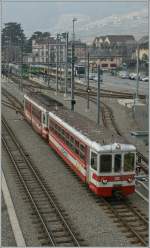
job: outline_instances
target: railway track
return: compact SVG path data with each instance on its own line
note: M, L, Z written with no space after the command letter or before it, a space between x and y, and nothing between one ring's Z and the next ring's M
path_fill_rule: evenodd
M134 94L126 92L122 92L110 90L101 89L101 97L117 98L124 99L133 99L134 95ZM48 90L46 89L52 90L54 91L55 89L49 86L49 87L42 85L39 84L31 80L24 80L23 85L24 88L28 88L29 86L33 89L43 89ZM87 94L86 87L86 85L80 85L82 84L76 83L75 92L75 94L78 93L82 92L82 94ZM92 87L90 87L91 91L90 90L89 94L91 97L93 96L96 97L97 93L96 88ZM15 77L17 76L12 76L11 79L15 81L15 82L19 84L19 78ZM145 99L145 95L139 95L140 100L141 99ZM64 93L63 92L62 89L60 92ZM80 87L77 87L78 84ZM83 89L82 87L83 86Z
M131 204L127 198L117 197L115 198L107 199L107 201L104 197L103 200L100 204L104 209L114 220L126 235L130 240L131 243L140 245L144 246L148 246L148 226L149 222L148 219L141 211Z
M102 101L101 100L102 108L102 117L103 123L106 128L110 128L112 130L118 134L116 135L123 136L116 123L115 120L113 113L110 107L107 105ZM148 164L149 162L147 158L142 154L138 151L137 152L138 161L137 159L137 165L140 166L143 171L147 174L148 174ZM79 91L81 92L76 92L76 95L81 97L86 98L87 96L87 92L85 91ZM92 96L89 96L91 101L94 103L96 103L96 95ZM29 82L26 87L29 89L30 84L31 85L34 86L38 84L31 81ZM17 78L13 76L13 80L18 81L19 83L19 79L15 79ZM131 143L125 138L123 139L125 139L127 143ZM4 94L7 94L5 88L4 90ZM16 100L14 98L14 96L12 100ZM44 89L46 88L47 90L47 87L44 87ZM53 90L55 89L49 88ZM8 93L9 95L11 94L9 93ZM116 92L115 90L114 92ZM124 94L123 92L122 94Z
M115 119L111 108L106 104L102 101L101 102L102 108L101 109L103 125L107 128L108 128L114 132L118 135L123 137L123 135L119 129L115 121ZM139 167L146 173L144 174L148 174L149 172L148 164L149 162L148 158L146 158L143 154L138 151L137 152L137 166L141 166ZM91 101L96 104L96 102L97 102L95 97L90 97L90 101ZM86 98L86 96L80 92L75 94L84 98ZM126 143L131 143L125 138L124 136L124 141L125 139Z
M58 202L54 194L51 189L48 189L44 180L37 169L33 164L29 158L21 145L15 136L13 132L4 118L2 116L2 142L9 156L18 176L26 194L28 198L37 217L38 222L41 226L42 237L40 233L41 244L52 246L78 246L85 246L83 241L70 222L69 218L65 212L61 207Z
M148 184L144 181L141 181L141 180L137 178L136 183L136 192L144 201L148 203L149 201L148 197L149 199L149 188ZM146 178L145 179L148 183L148 178Z
M129 203L127 199L116 199L116 198L109 200L103 199L105 198L100 198L100 205L109 213L111 218L114 218L114 221L118 223L118 226L124 230L122 231L127 233L127 237L131 240L131 243L138 244L145 246L149 245L148 244L148 218L143 215L140 211ZM49 244L47 240L48 240L47 237L44 237L45 241L45 244ZM29 179L31 179L30 183L31 183L32 186L32 176L31 178L27 173ZM40 192L39 188L37 191ZM42 212L44 213L45 208ZM45 199L44 197L44 201L46 201ZM70 247L70 245L68 242L67 245L68 243ZM42 195L41 192L40 195ZM63 233L65 233L64 230Z
M126 92L115 91L113 90L100 89L101 93L101 96L105 97L120 98L128 99L132 99L134 98L134 94ZM88 86L86 84L84 85L76 82L76 87L75 89L81 91L81 90L87 93L86 87ZM97 89L94 87L90 86L90 95L92 96L96 96L97 94ZM141 99L145 99L145 95L140 94L139 97ZM77 87L78 84L79 87Z

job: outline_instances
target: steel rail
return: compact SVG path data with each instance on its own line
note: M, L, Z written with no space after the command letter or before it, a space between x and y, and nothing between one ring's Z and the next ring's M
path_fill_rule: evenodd
M77 246L81 246L81 245L73 233L69 225L66 221L58 208L55 203L46 189L46 188L41 181L35 170L32 166L30 160L28 160L28 159L24 153L23 149L17 140L14 134L8 125L5 119L3 117L2 121L3 125L5 125L6 128L13 141L17 147L22 156L30 169L32 170L32 172L34 175L48 199L50 203L54 208L62 222L65 227L71 236L72 238L72 240L76 247ZM30 193L29 196L30 197L36 211L42 223L47 234L50 239L50 241L53 241L53 245L55 245L55 243L52 237L51 237L52 235L49 236L49 231L46 226L42 217L39 212L39 210L34 201L29 189L28 188L25 184L25 182L24 181L24 186L28 194L29 193ZM2 139L6 147L6 145L4 139L2 135ZM14 160L13 158L13 163L15 163L15 169L17 165ZM13 157L13 155L11 153L11 160ZM19 170L17 166L17 171ZM19 174L20 177L20 171L18 174ZM22 178L21 176L21 180L23 180ZM11 152L9 152L10 155ZM8 148L7 149L8 151Z
M144 196L140 191L136 190L135 191L142 199L148 203L149 203L149 199Z
M111 203L110 203L105 199L103 197L103 200L105 204L113 213L123 224L126 228L130 230L141 243L143 245L147 246L148 244L148 242L144 240L142 236L124 219L123 218L117 211L117 209L112 206ZM126 206L140 218L140 221L144 221L143 222L147 227L147 231L148 229L148 224L149 222L141 215L135 210L129 206L130 205L126 203L126 205L124 206Z

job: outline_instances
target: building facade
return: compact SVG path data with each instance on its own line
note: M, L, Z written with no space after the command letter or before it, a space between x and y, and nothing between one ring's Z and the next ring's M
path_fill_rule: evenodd
M99 66L100 64L101 69L105 70L109 70L116 69L116 68L121 66L123 62L123 58L119 54L108 51L102 51L101 49L97 48L89 48L89 53L90 67L92 68L96 68L98 64Z
M32 51L33 63L40 64L48 64L52 66L55 66L58 60L58 63L64 65L66 60L66 42L63 40L58 40L55 38L51 37L47 40L37 40L39 41L33 40L32 43ZM86 43L82 43L81 41L75 41L74 44L74 53L75 59L76 61L80 61L80 59L85 58L86 54ZM71 40L68 44L68 62L71 62L72 50L72 44Z

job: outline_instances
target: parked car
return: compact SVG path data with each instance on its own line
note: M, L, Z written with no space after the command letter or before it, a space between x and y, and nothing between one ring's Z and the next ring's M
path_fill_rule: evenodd
M119 77L120 77L124 79L129 78L129 73L126 71L120 71L119 73Z
M95 79L93 78L96 77L96 73L91 73L93 72L89 73L89 79L91 80Z
M149 82L149 78L147 77L145 77L141 79L143 82Z
M137 73L130 73L129 75L129 79L134 80L138 79L137 78ZM141 80L141 75L139 73L139 80Z

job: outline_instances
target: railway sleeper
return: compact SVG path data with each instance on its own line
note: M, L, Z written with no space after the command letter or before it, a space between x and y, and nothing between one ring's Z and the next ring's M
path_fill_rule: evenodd
M39 241L40 240L45 240L43 241L48 242L48 240L46 236L46 234L42 236L43 235L41 235L37 237Z
M68 237L68 234L64 231L60 232L53 233L55 234L53 235L57 238L58 236L59 238L62 237Z
M63 226L52 226L51 229L51 231L56 233L57 232L64 232L64 230Z
M73 243L72 239L73 238L69 237L69 234L67 237L61 238L63 237L58 237L54 238L57 240L55 240L57 244L62 244L63 247L63 243Z
M132 222L138 222L139 220L135 217L131 217L127 218L126 216L124 219L124 216L119 216L121 217L125 220L123 221Z
M141 243L138 239L135 239L130 241L132 244L141 244Z
M57 244L58 247L70 247L74 246L72 242L69 243L69 242L65 243L60 244L62 243Z

